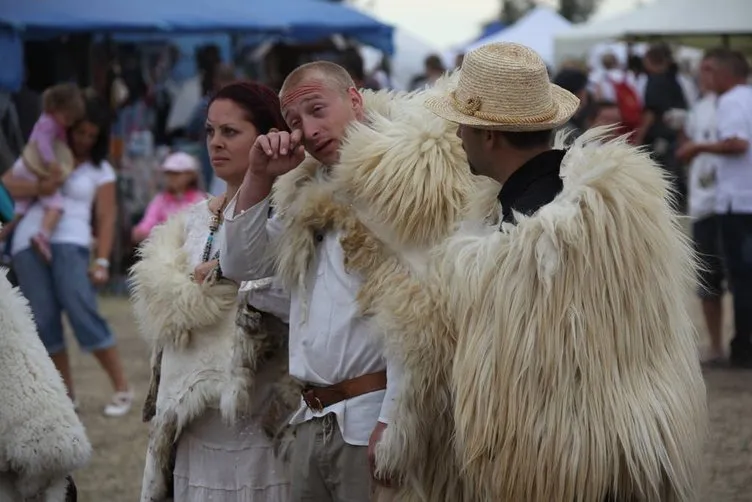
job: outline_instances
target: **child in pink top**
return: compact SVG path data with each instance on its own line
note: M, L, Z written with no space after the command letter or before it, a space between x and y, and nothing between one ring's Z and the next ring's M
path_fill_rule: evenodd
M185 153L179 152L168 156L162 164L162 168L166 175L166 183L165 190L155 196L148 206L142 219L132 232L132 239L134 243L138 243L146 239L154 227L165 222L172 215L206 198L206 194L197 188L199 164L195 158Z
M43 95L43 113L33 127L27 147L36 149L44 166L36 166L37 170L49 176L59 177L63 174L59 159L56 158L55 143L60 142L67 145L67 129L84 114L84 102L81 92L75 84L61 84L48 88ZM63 208L63 195L58 191L51 195L38 198L44 209L44 215L40 232L32 238L31 244L48 263L52 258L49 240L61 217ZM20 219L36 200L32 198L20 198L15 201L16 218ZM33 172L24 162L20 162L14 174L29 180L40 180L40 174Z

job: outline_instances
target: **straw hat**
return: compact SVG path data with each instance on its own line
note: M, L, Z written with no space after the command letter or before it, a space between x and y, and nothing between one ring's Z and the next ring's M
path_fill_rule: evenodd
M22 156L23 162L26 168L39 177L45 177L49 176L50 172L35 143L28 143L24 149ZM63 179L68 177L75 167L75 161L72 152L66 143L56 140L53 145L54 156L61 169Z
M578 109L579 99L569 92L551 83L545 63L536 52L525 46L512 43L496 43L483 46L466 54L461 68L456 89L447 95L426 98L426 106L436 114L452 122L479 128L514 132L547 130L556 128L566 123Z

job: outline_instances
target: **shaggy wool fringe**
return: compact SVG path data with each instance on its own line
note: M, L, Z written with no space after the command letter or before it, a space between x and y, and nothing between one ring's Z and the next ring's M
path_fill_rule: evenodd
M563 192L533 217L518 216L518 226L462 233L449 240L437 255L430 280L441 299L436 307L458 335L451 376L457 452L467 486L473 487L473 500L602 502L606 496L648 502L685 502L697 500L702 471L700 463L706 423L705 389L698 361L695 332L687 308L687 293L693 291L695 262L689 242L669 204L668 180L646 154L628 146L623 139L605 142L595 130L576 140L562 164Z
M129 282L133 307L140 332L151 347L170 345L180 349L186 348L190 342L192 330L214 325L236 308L238 286L228 281L211 285L212 295L207 294L207 285L198 285L189 277L193 271L187 254L182 248L185 241L185 223L186 213L180 213L154 229L138 251L139 259L129 272Z
M33 498L53 502L63 502L67 484L65 477L88 462L91 456L91 445L67 395L64 384L38 336L28 301L7 280L7 269L0 267L0 446L0 492L14 491L25 500Z

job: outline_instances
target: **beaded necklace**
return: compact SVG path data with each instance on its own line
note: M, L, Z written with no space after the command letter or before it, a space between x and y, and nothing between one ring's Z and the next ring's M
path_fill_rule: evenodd
M209 226L209 232L202 256L202 261L205 263L210 261L211 251L215 235L222 223L222 214L226 201L226 196L223 196L222 202L216 212L212 214ZM217 260L219 257L219 250L217 250L212 260Z

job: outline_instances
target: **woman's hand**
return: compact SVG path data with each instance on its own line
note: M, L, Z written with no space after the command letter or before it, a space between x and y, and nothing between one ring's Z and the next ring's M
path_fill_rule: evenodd
M101 286L107 283L109 279L109 272L108 268L101 264L94 263L89 271L90 279L95 286Z
M194 270L193 277L194 282L198 284L203 284L206 280L213 272L219 265L219 261L215 259L208 262L202 263L197 266Z

